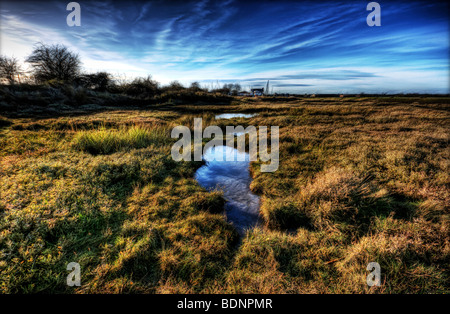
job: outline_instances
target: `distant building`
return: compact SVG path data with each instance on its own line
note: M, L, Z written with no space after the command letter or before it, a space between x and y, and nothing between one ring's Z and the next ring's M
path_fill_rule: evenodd
M262 96L264 93L264 88L257 88L255 89L251 89L251 94L254 96Z

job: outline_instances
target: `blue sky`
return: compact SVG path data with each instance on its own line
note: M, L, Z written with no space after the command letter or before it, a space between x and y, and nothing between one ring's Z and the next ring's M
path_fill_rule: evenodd
M84 70L90 72L105 70L122 79L149 75L164 84L177 80L186 85L198 80L204 86L239 82L244 88L263 87L268 79L275 92L316 93L396 93L400 92L449 93L449 5L435 1L378 1L381 7L381 27L369 27L366 22L368 1L257 1L232 0L214 1L78 1L81 7L81 27L69 27L66 23L68 1L2 1L0 5L0 52L5 55L14 56L23 61L31 52L36 42L64 44L81 56Z

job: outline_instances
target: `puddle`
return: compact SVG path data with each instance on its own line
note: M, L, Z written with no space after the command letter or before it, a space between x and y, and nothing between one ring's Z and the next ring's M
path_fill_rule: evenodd
M235 113L223 113L225 114L221 114L215 115L215 119L223 119L240 118L250 118L255 116L258 114L253 114Z
M227 146L217 146L209 148L204 154L203 157L207 164L199 168L195 174L195 178L201 186L209 190L217 189L224 191L224 197L227 201L225 205L225 209L227 221L232 222L242 236L247 228L251 228L259 223L259 204L260 206L259 196L252 193L249 187L252 179L249 170L249 154L245 152L241 152L234 148Z

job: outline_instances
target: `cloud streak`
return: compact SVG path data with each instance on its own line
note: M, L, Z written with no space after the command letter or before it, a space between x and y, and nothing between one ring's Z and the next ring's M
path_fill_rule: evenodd
M365 21L367 14L365 3L294 1L161 1L134 1L82 2L82 26L71 28L64 23L67 13L63 2L12 1L6 0L0 5L2 53L22 57L29 53L36 41L65 44L82 55L86 69L90 71L103 70L114 72L121 71L129 76L150 74L164 84L175 79L187 84L193 81L210 82L240 82L249 86L270 80L284 92L387 92L426 92L449 93L449 78L448 58L449 46L448 5L432 1L391 1L382 3L382 27L368 27Z

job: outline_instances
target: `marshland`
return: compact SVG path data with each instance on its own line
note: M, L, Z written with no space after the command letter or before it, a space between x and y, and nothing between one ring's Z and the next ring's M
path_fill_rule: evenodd
M3 110L0 120L0 293L389 293L448 293L450 249L449 238L449 157L450 98L427 96L362 96L358 97L234 97L204 96L212 99L179 103L169 96L158 104L146 102L143 106L96 107L92 110L44 111ZM206 163L198 161L173 161L170 150L175 141L169 134L176 125L192 127L194 118L202 118L204 126L279 126L279 168L274 172L260 172L261 161L249 162L249 192L258 197L259 223L240 232L238 226L227 218L225 209L228 202L224 190L204 188L196 179L196 173ZM75 261L81 265L81 287L66 286L66 265ZM369 262L378 262L381 268L381 285L369 287L366 282ZM253 114L225 119L216 118L221 113Z
M149 294L161 301L160 294L233 294L226 309L252 307L246 301L269 300L280 313L282 305L299 307L299 294L450 294L450 152L449 7L446 2L429 0L369 2L359 1L210 1L32 1L0 0L0 294ZM172 297L183 304L199 302L216 306L211 297ZM244 298L238 294L296 294L277 303L274 296ZM231 139L217 146L210 145L221 133ZM267 148L261 146L262 131L267 130ZM190 143L176 150L185 133ZM219 161L225 155L241 159ZM314 302L315 309L328 302ZM175 308L166 298L164 306ZM201 118L200 133L195 130ZM173 158L180 155L194 158Z

